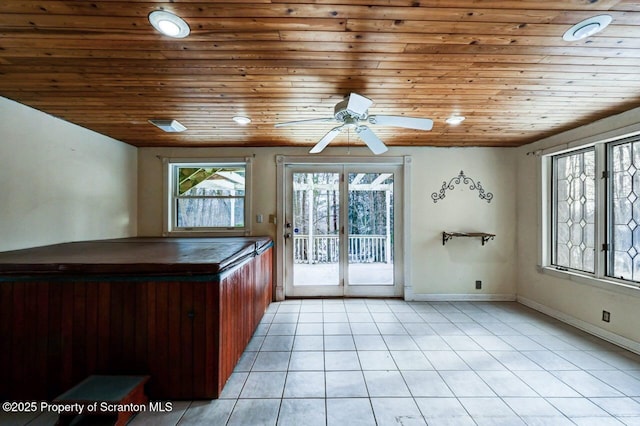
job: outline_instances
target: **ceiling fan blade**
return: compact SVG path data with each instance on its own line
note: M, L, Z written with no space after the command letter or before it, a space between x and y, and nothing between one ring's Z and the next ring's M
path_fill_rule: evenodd
M295 121L280 123L275 124L275 128L293 125L306 124L323 123L328 122L332 122L336 121L334 117L328 117L326 118L320 118L303 120Z
M379 115L371 116L368 119L371 124L384 125L408 128L420 130L431 130L433 126L433 120L425 118L420 118L401 116Z
M327 145L342 131L343 126L338 126L329 131L329 132L308 152L312 154L319 153L324 150Z
M361 139L362 139L372 152L376 155L386 152L388 149L386 145L377 137L373 131L366 126L360 126L356 128L356 132Z
M373 104L372 100L356 93L352 92L349 96L349 98L346 109L351 112L355 113L357 115L364 115L367 111L369 107Z

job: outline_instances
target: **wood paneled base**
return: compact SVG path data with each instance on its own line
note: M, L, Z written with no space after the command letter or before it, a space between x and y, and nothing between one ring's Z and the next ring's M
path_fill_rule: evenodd
M157 399L185 399L214 398L218 396L272 299L272 248L221 275L166 277L148 276L120 278L67 277L3 280L0 284L0 364L0 398L12 400L51 399L93 374L150 375L147 390L150 397Z

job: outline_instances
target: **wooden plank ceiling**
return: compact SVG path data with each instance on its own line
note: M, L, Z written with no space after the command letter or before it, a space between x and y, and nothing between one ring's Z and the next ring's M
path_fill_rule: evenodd
M374 100L370 113L433 118L435 124L431 132L376 126L374 131L389 145L466 146L518 146L640 105L640 0L512 0L306 0L296 1L262 0L228 2L188 0L160 1L78 1L0 0L0 95L136 146L311 146L334 125L330 123L274 128L274 123L333 116L333 106L352 90ZM159 34L147 22L148 13L162 8L185 18L192 30L186 39L173 39ZM613 16L613 23L598 35L580 41L564 42L561 35L572 25L588 17L605 13ZM165 133L148 123L149 118L178 120L189 129L181 133ZM468 118L458 126L447 125L444 119L457 113ZM241 127L231 120L236 114L251 117L253 123ZM335 144L357 143L353 135L341 134Z

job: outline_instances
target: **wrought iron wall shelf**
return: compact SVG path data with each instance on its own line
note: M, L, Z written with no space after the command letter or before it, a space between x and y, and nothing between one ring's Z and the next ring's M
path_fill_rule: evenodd
M495 239L495 234L476 232L466 233L468 232L449 232L443 231L442 236L442 242L444 246L446 242L454 237L479 237L481 240L483 247L487 241Z

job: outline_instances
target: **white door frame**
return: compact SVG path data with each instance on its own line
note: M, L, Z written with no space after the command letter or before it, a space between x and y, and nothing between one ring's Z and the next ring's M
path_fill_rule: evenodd
M343 156L339 157L293 156L277 155L276 160L276 193L277 201L276 218L277 226L275 242L276 247L275 272L276 283L275 296L277 301L285 300L285 273L286 269L285 240L285 225L286 199L285 195L286 187L286 166L293 165L348 165L353 166L364 165L401 166L402 194L402 212L401 216L402 222L401 228L403 237L401 244L397 245L395 250L398 255L398 269L400 280L397 284L401 294L406 299L412 297L412 289L410 283L410 269L409 264L411 257L410 237L411 221L411 209L410 196L411 185L410 176L411 156L395 157L365 157ZM353 296L358 294L348 294Z

